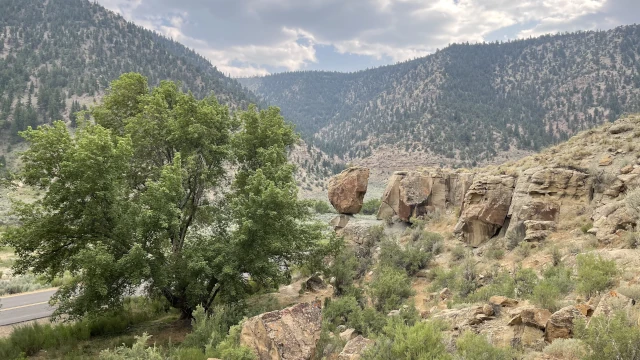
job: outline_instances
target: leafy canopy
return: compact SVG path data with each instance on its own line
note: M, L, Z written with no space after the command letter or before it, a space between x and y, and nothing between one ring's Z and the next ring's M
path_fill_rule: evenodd
M60 288L54 299L59 305L56 313L78 317L121 306L124 296L132 294L143 286L149 293L164 296L172 306L180 309L188 317L199 304L209 311L219 296L231 301L239 300L252 288L270 288L287 281L290 266L322 257L325 246L322 228L309 222L309 209L298 200L292 165L287 162L286 150L297 141L297 136L275 107L259 112L253 107L234 118L213 96L198 101L191 93L182 93L174 82L164 82L149 91L146 78L131 72L114 81L102 105L91 110L96 123L86 122L72 135L61 121L21 133L31 146L23 155L24 169L22 176L24 183L44 189L45 195L34 203L15 203L15 210L23 225L6 233L1 243L14 247L18 258L14 267L17 273L33 272L53 278L67 271L74 275L74 281ZM230 168L235 168L235 179L231 180Z

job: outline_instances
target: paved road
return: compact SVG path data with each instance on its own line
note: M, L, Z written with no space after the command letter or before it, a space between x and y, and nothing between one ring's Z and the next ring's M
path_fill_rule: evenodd
M55 293L57 289L50 289L30 293L13 295L0 298L0 326L9 325L26 321L48 317L53 313L54 309L48 305L49 298Z

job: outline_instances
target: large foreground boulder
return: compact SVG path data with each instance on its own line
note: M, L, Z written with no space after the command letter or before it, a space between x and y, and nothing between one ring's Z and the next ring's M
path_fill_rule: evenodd
M338 360L357 360L361 358L362 353L374 344L374 341L363 337L360 335L348 341L341 353L338 356Z
M490 175L477 178L466 193L461 216L454 230L455 234L462 238L465 242L474 247L478 246L499 233L505 222L511 203L515 182L514 177L505 175L501 176L492 176Z
M249 319L243 324L240 341L242 346L246 346L253 350L260 360L304 360L311 359L315 352L316 344L320 337L322 321L321 301L316 301L309 303L302 303L282 310L265 313Z
M369 175L369 169L362 167L352 167L345 170L339 174L331 178L328 185L328 194L329 200L338 213L343 214L355 214L359 213L362 207L364 197L367 191Z

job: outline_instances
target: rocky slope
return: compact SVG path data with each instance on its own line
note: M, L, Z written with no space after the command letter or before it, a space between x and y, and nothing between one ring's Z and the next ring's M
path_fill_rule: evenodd
M398 64L349 74L322 72L296 72L239 80L267 102L280 106L286 116L296 123L301 131L324 151L352 160L369 159L380 165L411 159L415 165L429 166L450 165L473 166L512 156L522 156L565 139L581 130L615 119L624 111L632 111L640 107L640 26L633 25L602 32L579 32L501 43L452 45L430 56Z

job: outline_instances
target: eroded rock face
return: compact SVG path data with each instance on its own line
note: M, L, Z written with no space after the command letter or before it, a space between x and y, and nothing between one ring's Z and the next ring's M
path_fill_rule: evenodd
M600 241L607 242L611 241L616 238L615 233L619 230L625 230L633 227L637 225L637 218L632 210L628 208L624 200L620 200L615 202L603 205L595 210L592 218L594 221L592 231Z
M382 203L378 213L378 219L395 216L407 223L411 217L417 217L425 215L438 209L442 210L449 206L461 206L464 196L472 181L474 174L466 173L454 173L437 169L436 171L402 171L394 173L391 177L382 198Z
M363 204L363 200L367 190L369 175L369 169L362 167L352 167L329 179L328 187L328 194L329 200L338 213L343 214L356 214L360 212Z
M260 360L302 360L311 359L315 352L316 344L320 337L322 320L321 301L317 301L309 303L302 303L282 310L265 313L249 319L243 324L240 341L241 345L246 346L253 350Z
M360 335L348 341L341 353L338 356L337 360L357 360L361 358L361 354L368 348L374 344L374 341L363 337Z
M589 203L592 187L592 181L587 173L563 168L548 168L538 167L525 170L518 179L516 183L511 204L508 212L509 222L507 233L515 232L518 237L524 238L528 241L536 241L543 240L548 234L547 230L552 230L555 226L548 222L557 222L560 211L560 204L565 201L571 200L581 203ZM525 224L526 221L535 221L535 223Z
M545 333L545 340L550 343L557 339L561 339L571 338L573 335L574 322L579 318L586 319L582 312L574 306L569 306L559 310L550 317L546 324Z
M502 176L482 176L476 179L466 193L460 218L454 230L455 233L471 246L478 246L499 233L500 230L503 226L510 207L515 183L514 177L504 175Z
M552 314L549 310L543 309L539 309L532 306L522 308L509 322L509 325L514 326L523 324L523 325L535 327L539 329L544 330L548 321Z

